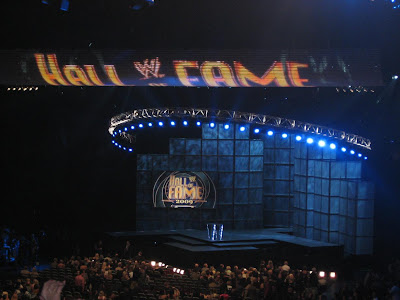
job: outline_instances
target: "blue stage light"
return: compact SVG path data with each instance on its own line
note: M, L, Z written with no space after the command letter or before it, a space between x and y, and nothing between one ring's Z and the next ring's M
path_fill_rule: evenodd
M296 141L301 141L302 139L302 137L298 135L296 137Z
M344 147L342 147L341 150L342 152L346 152L348 150Z
M112 141L113 145L115 142L113 139Z
M158 124L161 128L163 125L164 125L162 121L159 121Z
M62 0L60 9L64 11L68 11L69 7L69 0Z
M212 122L209 124L210 128L214 128L215 127L215 123L213 122Z
M170 124L171 126L175 126L176 125L175 121L171 121Z
M200 126L201 124L200 120L199 122L198 120L196 123L197 126Z
M225 124L224 126L224 130L225 128L226 130L230 128L230 125L229 124Z
M360 154L359 152L358 157L360 157L361 159L362 155L361 152Z
M245 127L243 126L242 126L238 129L242 132L245 131Z
M120 148L122 148L122 146L120 145L117 146Z
M185 119L185 121L183 121L183 125L186 126L188 125L188 123Z
M131 152L134 150L130 148L128 151Z
M121 133L123 131L120 130L117 132Z
M332 150L336 149L336 144L332 143L331 142L330 147Z
M123 147L123 150L126 150L126 147Z
M288 136L288 134L287 133L283 133L282 136L282 138L286 139Z
M273 131L268 131L267 134L268 136L272 136L273 135Z
M307 138L306 142L309 144L311 144L315 141L311 138Z
M131 128L131 130L134 130L135 128L136 127L132 125Z
M138 124L139 128L143 128L143 124L139 124L139 126Z
M355 154L355 151L354 150L350 150L350 154L353 155Z
M255 130L254 128L254 133L258 134L260 131L260 129L256 128Z
M151 127L154 125L150 122L149 124L148 122L148 126Z
M364 160L367 160L369 158L366 156L365 155Z
M125 131L127 131L129 129L125 127L124 130Z
M319 146L321 147L325 147L326 146L326 142L324 140L320 140L318 143Z

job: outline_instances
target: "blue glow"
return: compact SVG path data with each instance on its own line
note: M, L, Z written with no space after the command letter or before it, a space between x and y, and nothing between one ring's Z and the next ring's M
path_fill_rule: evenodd
M201 124L200 120L199 122L198 120L196 123L197 126L200 126Z
M245 131L245 127L243 126L242 126L238 129L242 132Z
M283 133L282 135L282 139L283 137L284 139L288 137L288 134L287 133Z
M298 135L297 137L296 135L296 141L301 141L302 139L302 137Z
M123 150L126 150L126 147L123 147Z
M230 125L229 124L225 124L224 126L224 130L225 128L226 130L230 128Z
M215 126L215 123L213 122L212 122L208 125L212 128L216 127Z
M127 131L129 129L125 127L124 130L125 131Z
M361 159L362 155L361 152L360 154L359 152L358 157L360 157Z
M115 142L113 139L112 141L113 145Z
M188 123L185 119L185 121L183 121L183 125L186 126L188 125Z
M131 129L132 130L136 129L135 128L132 124Z
M311 138L307 138L306 142L309 144L311 144L315 141Z
M139 124L139 126L138 124L139 128L143 128L143 124Z
M120 148L122 148L122 146L120 145L117 146Z
M164 125L162 121L159 121L158 124L161 128L163 125Z
M173 121L171 121L170 124L171 126L175 126L177 124Z
M321 147L325 147L326 146L326 142L324 140L320 140L318 143L319 146Z
M127 150L130 152L131 152L134 150L132 149Z
M119 130L119 134L120 133L123 131Z
M336 149L336 144L332 143L331 142L330 147L332 150Z
M350 154L353 155L355 154L355 151L354 150L350 150Z
M366 156L365 155L364 160L367 160L369 158Z
M348 150L344 147L342 147L341 150L342 152L346 152Z
M68 11L69 7L69 0L62 0L60 9L64 11Z
M255 130L254 128L254 133L258 134L260 131L260 129L256 128Z
M152 123L148 123L148 126L151 127L154 125Z
M267 134L268 136L272 136L273 135L273 131L268 131Z

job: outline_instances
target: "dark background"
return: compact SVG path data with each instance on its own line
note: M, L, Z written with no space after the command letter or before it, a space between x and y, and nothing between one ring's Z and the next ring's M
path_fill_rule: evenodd
M400 16L384 5L385 1L350 0L342 1L288 1L163 0L153 7L137 12L129 10L129 1L71 1L69 13L36 1L23 1L6 2L2 10L2 49L9 49L179 49L251 49L374 48L381 50L385 87L374 89L375 93L339 93L333 88L286 89L270 88L240 88L108 87L90 88L68 87L64 88L40 87L38 91L15 92L7 91L7 86L1 87L2 137L1 149L2 203L0 222L28 232L42 228L49 231L62 230L77 236L104 231L134 229L135 203L135 156L114 149L107 131L110 118L116 114L136 108L168 106L187 106L220 108L270 114L328 126L371 138L373 143L368 162L368 175L376 182L376 254L399 252L400 227L398 217L400 211L399 186L400 148L399 83L391 80L391 76L400 72L400 34ZM143 135L140 151L163 152L168 138L153 140Z

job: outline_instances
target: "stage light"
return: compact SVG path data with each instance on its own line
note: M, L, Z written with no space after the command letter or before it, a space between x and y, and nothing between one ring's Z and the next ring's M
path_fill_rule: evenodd
M196 123L197 126L200 126L201 124L200 120L199 122L198 120Z
M159 121L158 124L161 128L163 125L164 125L162 121Z
M282 136L282 138L286 139L288 136L288 134L287 133L283 133Z
M326 142L324 140L320 140L318 143L319 146L321 147L325 147L326 146Z
M298 135L296 137L296 141L301 141L302 139L302 137Z
M230 125L229 124L225 124L224 126L224 130L225 128L226 130L230 128Z
M125 126L124 131L127 131L129 129L126 127Z
M123 150L126 150L126 147L123 147Z
M138 11L144 9L153 5L154 5L154 0L132 0L131 3L130 8L133 10Z
M330 278L332 279L336 278L336 273L334 272L330 272Z
M183 125L186 126L188 125L188 123L185 119L185 121L183 121Z
M129 152L133 152L133 149L129 148L128 150Z
M324 278L325 276L325 272L324 271L320 271L319 273L319 277Z
M267 134L268 136L272 136L273 135L273 131L268 131Z
M176 271L177 273L181 273L179 272L182 270L178 269Z
M36 87L35 90L38 90L40 88Z
M393 75L392 78L394 80L396 80L400 77L397 75Z
M315 141L311 138L307 138L306 142L309 144L311 144Z
M131 130L134 130L135 128L136 127L132 125L131 128Z
M161 267L162 265L161 261L160 263L159 261L158 266Z
M155 266L156 264L156 262L155 261L151 261L151 266Z
M181 270L180 273L182 275L184 275L184 270Z
M257 127L255 130L254 128L254 133L258 134L260 131Z
M173 268L173 272L176 272L176 268Z
M139 124L139 126L138 124L139 128L143 128L143 124Z
M122 148L122 146L120 145L117 146L120 148Z
M355 154L355 151L354 150L350 150L350 154L353 155Z
M175 121L171 121L170 124L171 126L175 126L176 125Z
M148 126L151 127L154 125L150 122L149 124L148 122Z
M342 147L341 150L342 152L346 152L348 150L344 147Z
M336 144L332 143L330 145L330 149L334 150L335 148L336 150Z
M60 9L64 11L68 11L69 7L69 0L62 0Z
M364 160L367 160L369 158L366 156L365 155Z
M212 122L208 125L212 128L216 127L215 126L215 123L213 122Z
M360 154L359 152L358 157L361 158L362 156L361 152Z
M113 139L112 141L113 145L115 142Z
M243 126L242 126L238 129L242 132L246 131L245 130L245 127Z
M123 131L120 130L117 132L121 133Z

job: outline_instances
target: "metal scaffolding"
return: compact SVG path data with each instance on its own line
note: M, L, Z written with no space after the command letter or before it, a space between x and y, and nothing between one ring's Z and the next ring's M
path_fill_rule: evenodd
M294 130L298 132L314 134L336 139L342 141L371 150L371 142L369 139L353 134L327 127L300 121L278 117L260 114L234 111L214 109L188 108L184 107L182 108L155 108L139 109L117 115L111 118L109 133L112 134L116 128L139 120L169 118L191 118L207 120L226 121L240 123L246 123Z

